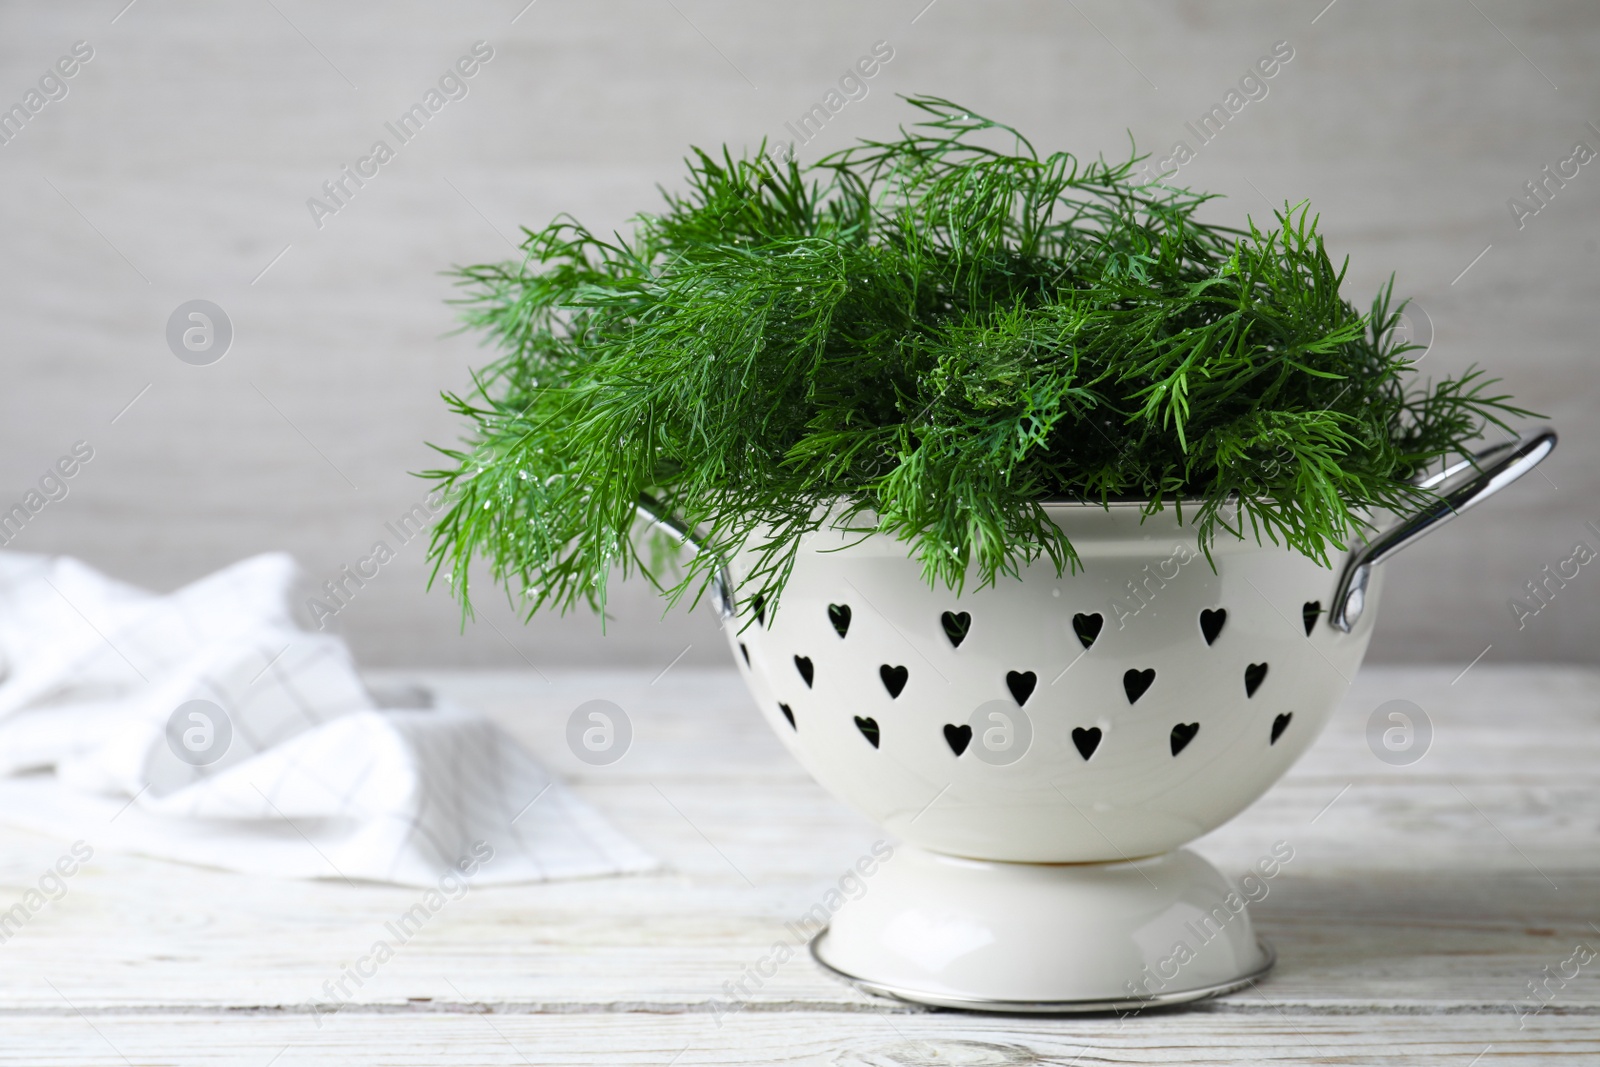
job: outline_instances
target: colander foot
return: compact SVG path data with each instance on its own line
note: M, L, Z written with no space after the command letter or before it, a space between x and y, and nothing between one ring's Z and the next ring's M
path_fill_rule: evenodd
M1244 897L1208 862L1188 849L1130 862L1081 864L1022 864L959 859L901 845L866 884L866 892L844 904L811 943L812 954L824 969L868 993L936 1007L1006 1013L1126 1012L1193 1001L1233 991L1263 976L1273 963L1272 949L1254 935Z

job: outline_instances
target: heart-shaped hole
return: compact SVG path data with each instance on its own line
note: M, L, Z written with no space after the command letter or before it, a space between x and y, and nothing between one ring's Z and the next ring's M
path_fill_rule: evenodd
M1221 632L1226 622L1227 614L1225 609L1219 608L1214 610L1210 609L1202 610L1199 619L1202 634L1208 646L1213 644Z
M757 594L752 597L750 602L752 610L759 624L764 627L765 623L764 598L761 594Z
M1078 613L1073 616L1072 624L1074 631L1084 649L1089 649L1095 641L1103 627L1104 621L1103 616L1098 613L1085 614Z
M1302 610L1302 616L1306 634L1310 638L1322 610L1321 602L1313 600L1304 603Z
M1277 715L1274 721L1271 730L1270 743L1274 744L1281 736L1292 720L1292 711Z
M1142 670L1130 669L1125 672L1123 679L1124 688L1130 705L1137 702L1151 686L1155 680L1156 672L1152 667Z
M970 743L973 731L970 725L947 725L943 727L944 736L949 746L957 757L962 755Z
M1009 671L1006 675L1005 679L1007 687L1019 707L1025 705L1027 701L1035 689L1037 680L1035 673L1031 671Z
M1170 736L1170 746L1173 757L1177 756L1193 739L1197 734L1200 728L1198 723L1185 724L1181 723L1173 727Z
M1247 697L1252 697L1267 676L1268 670L1268 663L1250 663L1245 670L1244 678Z
M946 611L941 614L941 624L952 646L958 648L966 638L970 630L971 622L970 613L964 611L957 613Z
M874 718L855 716L854 722L860 732L876 750L880 744L880 729Z
M813 664L810 658L796 654L793 658L797 669L808 688L812 687L814 676Z
M781 703L779 705L780 711L788 722L792 729L797 729L794 713L789 705Z
M880 677L891 698L898 698L907 683L909 670L903 666L893 666L885 664L880 667Z
M1071 734L1073 742L1083 759L1088 760L1095 752L1102 738L1102 730L1092 727L1087 729L1079 728L1074 728Z
M828 615L831 623L841 639L846 636L850 625L852 614L851 609L848 605L838 604L828 604Z
M750 659L747 647L741 642L739 645L740 652L747 667L750 665Z

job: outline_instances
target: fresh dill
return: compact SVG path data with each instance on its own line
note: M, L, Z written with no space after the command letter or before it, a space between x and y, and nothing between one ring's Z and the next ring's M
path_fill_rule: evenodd
M1185 507L1202 548L1222 531L1285 544L1321 562L1362 530L1372 509L1411 510L1424 499L1413 478L1518 410L1479 371L1420 385L1396 329L1391 278L1364 315L1340 295L1345 268L1333 266L1305 204L1276 213L1275 227L1224 228L1195 218L1210 196L1135 179L1133 166L1037 152L1019 132L940 98L913 98L921 120L887 141L862 141L808 166L693 150L686 189L637 219L630 236L601 237L567 216L526 237L523 261L457 268L462 320L500 350L469 393L444 398L471 428L445 469L426 471L452 502L435 527L429 557L469 610L467 570L475 557L531 612L586 603L603 612L609 576L640 570L672 598L702 591L718 560L741 554L740 601L759 596L774 610L803 536L827 523L901 538L931 583L992 583L1043 557L1062 570L1079 566L1072 544L1040 506L1046 500L1144 500L1146 513ZM633 534L640 498L654 499L697 532L708 550L674 573Z

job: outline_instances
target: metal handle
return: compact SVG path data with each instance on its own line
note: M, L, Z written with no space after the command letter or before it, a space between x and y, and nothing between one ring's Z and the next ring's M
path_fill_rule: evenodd
M1530 436L1501 443L1461 461L1418 483L1419 487L1437 491L1438 499L1410 517L1374 537L1351 554L1340 576L1329 615L1330 626L1349 634L1361 616L1372 568L1528 473L1554 450L1558 439L1555 430L1545 427Z
M709 551L696 534L668 512L660 502L646 494L642 494L636 504L636 512L681 544L691 549L698 555ZM718 567L712 578L710 588L713 609L717 612L720 621L725 622L735 617L732 582L726 563L718 560Z

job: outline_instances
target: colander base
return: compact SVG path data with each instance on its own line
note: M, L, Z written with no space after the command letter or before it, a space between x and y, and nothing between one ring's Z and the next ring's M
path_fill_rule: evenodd
M867 994L919 1005L955 1010L1004 1014L1072 1014L1123 1013L1182 1005L1233 992L1245 987L1265 976L1276 963L1275 951L1267 940L1258 938L1257 945L1265 961L1254 971L1222 984L1153 994L1146 997L1055 1001L1018 1001L963 997L939 992L886 985L847 974L829 965L819 953L818 944L827 936L825 931L811 941L811 956L821 969L838 979Z
M1222 994L1259 979L1273 964L1273 951L1253 931L1244 896L1207 861L1187 849L1128 862L1069 864L1008 863L955 858L901 844L864 884L864 890L838 907L826 928L811 940L812 955L825 970L869 993L937 1007L1005 1013L1062 1013L1126 1011L1177 1004Z

